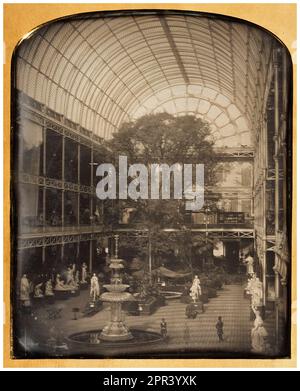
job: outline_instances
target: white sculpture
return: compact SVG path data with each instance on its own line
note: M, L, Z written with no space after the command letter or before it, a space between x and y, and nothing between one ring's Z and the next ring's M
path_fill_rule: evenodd
M263 285L261 281L260 281L258 277L254 277L251 285L252 289L251 288L252 300L252 305L256 307L258 307L262 305L263 293Z
M42 290L42 287L43 283L40 283L36 285L34 291L34 297L36 298L40 298L44 297Z
M57 274L56 277L56 282L55 287L54 289L58 291L62 291L71 290L71 287L69 285L65 284L63 280L60 279L60 274Z
M90 295L93 301L97 301L96 300L100 295L100 288L98 279L95 273L94 273L91 279Z
M263 285L261 281L259 279L254 273L250 279L248 279L248 281L247 285L245 289L247 293L251 295L251 302L252 306L258 307L262 306L263 294Z
M253 306L252 309L256 316L256 318L254 322L254 326L251 331L251 341L252 351L256 353L265 353L266 349L266 338L268 334L264 326L264 323L260 315L259 311Z
M82 265L82 269L81 282L82 284L86 284L88 282L86 281L87 275L87 266L85 262L83 262Z
M24 274L21 279L20 284L20 299L23 306L28 307L31 305L30 300L30 284L26 274Z
M254 274L254 266L253 268L254 261L253 257L249 254L246 258L244 262L246 264L247 270L247 274L251 276Z
M51 278L48 280L47 281L45 285L45 296L54 296L53 288Z
M190 295L195 303L201 296L202 292L200 282L200 280L197 275L194 278L192 285L190 289Z
M254 280L254 276L250 277L252 278L248 278L247 285L245 289L247 293L247 294L252 295L253 286Z
M69 267L68 268L66 274L66 285L73 285L74 281L73 268Z

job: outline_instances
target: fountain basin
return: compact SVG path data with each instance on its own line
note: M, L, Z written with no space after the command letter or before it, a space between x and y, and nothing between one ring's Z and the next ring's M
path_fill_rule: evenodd
M128 292L105 292L100 296L101 301L108 302L120 302L135 301L135 298Z
M110 292L124 292L129 286L130 285L122 284L107 284L102 286Z
M68 337L68 341L73 344L73 348L78 348L81 346L85 349L89 348L93 349L100 350L107 348L112 349L114 348L119 350L121 352L123 348L127 352L128 348L132 347L132 348L145 345L151 345L161 343L162 339L160 333L152 331L133 329L130 330L132 337L131 339L117 340L119 341L103 340L102 336L100 337L102 330L89 330L73 334Z
M123 263L122 265L123 260L121 259L111 259L110 263L109 268L116 269L116 270L119 269L123 269L124 267Z
M110 342L117 341L121 341L134 339L132 334L126 326L121 321L119 322L111 322L103 328L102 332L100 334L99 338L104 341L112 341Z

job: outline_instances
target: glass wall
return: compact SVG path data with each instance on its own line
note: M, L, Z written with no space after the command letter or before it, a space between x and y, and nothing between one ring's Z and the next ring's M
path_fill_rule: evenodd
M47 128L46 137L46 177L58 179L62 179L62 135L51 130Z
M65 181L73 183L78 183L78 144L74 141L70 139L66 138L65 139L65 153L64 151L65 159L65 167L64 171L65 175Z
M36 176L43 175L43 152L44 144L43 133L43 129L41 125L29 120L24 118L20 127L19 142L19 146L20 152L18 155L19 164L19 168L20 172L24 172Z
M48 188L44 191L46 191L46 195L45 216L45 222L47 226L58 227L60 227L62 223L62 191L58 189Z
M80 184L87 186L90 186L91 182L91 149L83 145L80 145Z
M95 187L97 182L96 171L97 167L104 159L102 150L94 145L92 153L92 146L88 147L49 128L45 128L41 125L24 117L19 125L19 130L17 148L17 163L15 167L18 170L20 181L16 187L16 197L18 213L16 213L18 225L21 232L34 232L61 229L62 225L66 227L84 225L101 224L102 206L95 194L90 194L91 186Z
M91 223L91 219L90 202L90 195L86 194L80 194L80 209L79 207L80 213L80 224L83 225L87 225Z
M74 226L78 224L78 193L69 191L65 191L64 194L64 225L67 226Z

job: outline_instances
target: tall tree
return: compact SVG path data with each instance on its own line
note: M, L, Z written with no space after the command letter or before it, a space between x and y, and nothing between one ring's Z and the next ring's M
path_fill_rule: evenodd
M141 163L147 166L157 163L171 165L177 163L182 165L188 163L204 165L204 175L205 187L213 185L215 180L216 157L214 151L209 124L204 120L193 115L187 115L178 117L165 113L158 113L144 116L135 121L123 124L119 131L113 135L113 138L106 143L107 147L111 154L111 160L118 170L118 156L127 156L128 164ZM140 252L145 253L150 250L154 256L164 253L174 246L176 241L182 248L187 238L187 232L184 228L186 221L185 199L156 200L144 199L133 200L129 199L115 202L107 215L107 222L112 224L112 209L114 216L115 222L124 209L131 209L134 222L140 228L148 232L148 249L145 245L146 240L134 241L134 246L140 246ZM193 246L193 235L189 235L191 243L185 246L190 250ZM209 197L207 190L204 196ZM133 179L129 177L128 184ZM176 231L170 234L170 230ZM197 242L199 246L199 236Z

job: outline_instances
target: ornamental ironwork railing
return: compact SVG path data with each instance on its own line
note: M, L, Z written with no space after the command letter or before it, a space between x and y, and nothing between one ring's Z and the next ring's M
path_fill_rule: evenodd
M18 173L15 175L15 179L18 183L22 183L35 185L64 190L83 193L91 195L95 195L95 187L77 184L71 182L67 182L57 179L25 173Z

